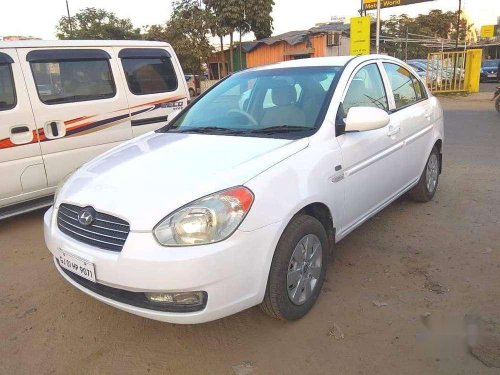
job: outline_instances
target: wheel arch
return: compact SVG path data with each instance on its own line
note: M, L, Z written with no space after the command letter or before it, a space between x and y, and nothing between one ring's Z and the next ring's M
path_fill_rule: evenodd
M330 251L332 250L335 243L335 237L336 231L335 226L331 212L327 205L323 203L319 202L315 202L309 204L305 206L301 209L294 215L290 221L295 217L303 214L308 215L317 219L322 224L325 229L329 243L328 244Z
M443 165L442 156L442 149L443 143L442 139L438 139L435 143L433 147L434 147L438 150L439 154L439 172L441 175L442 171L442 163Z

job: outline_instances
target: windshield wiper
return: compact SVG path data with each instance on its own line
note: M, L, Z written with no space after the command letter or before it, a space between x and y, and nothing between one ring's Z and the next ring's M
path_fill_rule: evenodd
M264 134L281 133L304 131L313 130L314 128L303 126L291 126L282 125L278 126L274 126L258 129L251 130L250 133Z
M183 129L176 129L175 131L179 132L180 133L197 133L201 134L216 133L218 132L226 134L242 134L248 132L246 131L240 130L221 127L211 126L207 127L195 127L189 128L187 127Z

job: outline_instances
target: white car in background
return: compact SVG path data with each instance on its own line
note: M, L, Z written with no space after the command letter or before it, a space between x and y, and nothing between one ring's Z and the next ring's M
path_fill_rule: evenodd
M246 70L221 81L184 110L165 127L118 146L83 166L58 190L54 205L44 216L45 239L57 269L67 281L89 295L114 307L145 317L173 323L199 323L221 318L259 304L266 313L279 319L294 320L305 315L316 302L325 278L329 258L337 242L407 191L415 201L428 202L436 192L440 173L443 136L443 113L438 101L404 63L391 57L375 56L317 58L292 61Z

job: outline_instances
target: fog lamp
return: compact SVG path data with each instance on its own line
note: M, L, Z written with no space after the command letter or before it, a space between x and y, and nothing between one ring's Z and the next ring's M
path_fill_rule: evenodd
M185 306L201 306L205 304L205 292L190 292L168 293L161 292L159 293L145 293L146 298L151 302L159 304Z

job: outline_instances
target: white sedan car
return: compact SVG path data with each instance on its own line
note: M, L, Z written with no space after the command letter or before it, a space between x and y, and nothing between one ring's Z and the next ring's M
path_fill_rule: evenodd
M294 320L306 315L318 299L335 243L407 191L415 201L426 202L432 199L436 191L442 163L443 117L441 106L419 77L413 75L407 65L393 57L369 56L307 59L254 68L230 76L197 99L165 127L120 145L81 167L59 188L54 205L46 214L44 220L46 244L53 255L56 268L67 281L89 295L114 307L145 317L173 323L200 323L224 317L259 304L266 313L279 319Z

